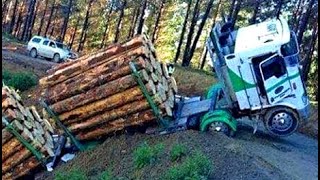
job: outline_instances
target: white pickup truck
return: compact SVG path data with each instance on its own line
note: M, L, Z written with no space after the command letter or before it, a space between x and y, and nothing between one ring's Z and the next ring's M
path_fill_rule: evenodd
M61 43L44 37L38 36L33 36L28 43L27 48L31 57L36 58L37 56L41 56L43 57L52 59L54 62L58 63L64 61L68 59L75 59L77 58L77 54L73 53L67 46Z

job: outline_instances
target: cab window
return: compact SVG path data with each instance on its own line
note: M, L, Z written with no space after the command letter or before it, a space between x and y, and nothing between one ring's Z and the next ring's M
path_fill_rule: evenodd
M43 43L43 45L48 45L49 41L47 40L46 39Z
M280 78L282 76L286 74L286 72L285 63L283 58L279 56L276 56L261 64L261 69L263 74L264 80L267 80L273 76L277 77L275 78Z
M57 46L53 43L55 42L50 42L49 45L50 47L55 48Z

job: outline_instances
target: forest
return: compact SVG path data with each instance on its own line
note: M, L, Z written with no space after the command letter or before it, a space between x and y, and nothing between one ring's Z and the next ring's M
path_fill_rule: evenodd
M211 71L206 64L210 58L205 47L205 41L213 25L222 18L231 18L234 26L237 28L264 21L264 20L281 16L288 20L290 28L296 33L300 48L300 59L303 77L306 81L309 94L312 100L318 101L318 0L313 0L2 0L2 32L16 38L21 41L27 42L33 35L39 35L51 38L64 43L81 55L107 47L111 44L121 42L131 38L137 34L146 33L155 45L160 60L187 67Z

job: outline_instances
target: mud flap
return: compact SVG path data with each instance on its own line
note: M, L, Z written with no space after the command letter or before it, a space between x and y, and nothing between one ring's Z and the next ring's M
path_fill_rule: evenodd
M233 116L232 117L231 113L226 110L225 110L219 109L221 110L215 110L207 113L201 118L200 127L200 131L204 132L205 131L208 129L209 125L213 122L223 122L229 126L232 131L236 132L237 128L237 122Z

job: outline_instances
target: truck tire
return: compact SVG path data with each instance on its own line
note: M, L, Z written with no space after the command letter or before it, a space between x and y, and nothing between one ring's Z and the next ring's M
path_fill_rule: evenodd
M267 111L264 116L264 123L265 127L268 131L268 133L272 136L279 137L283 137L288 136L295 132L298 127L299 121L298 115L296 112L289 108L285 107L275 107L268 110Z
M57 52L55 55L54 53L53 60L54 62L59 63L60 61L60 56Z
M217 132L222 133L228 136L233 137L235 134L236 133L232 130L231 129L226 123L217 121L212 123L211 123L208 128L209 131L213 132Z
M30 52L30 56L33 58L36 58L37 56L37 50L34 48L32 48Z

